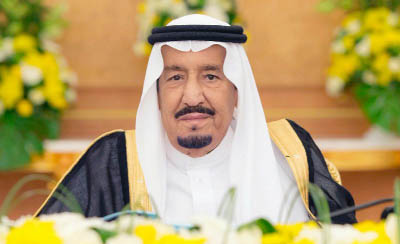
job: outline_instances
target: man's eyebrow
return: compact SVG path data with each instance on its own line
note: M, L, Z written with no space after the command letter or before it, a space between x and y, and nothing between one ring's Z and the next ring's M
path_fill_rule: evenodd
M220 67L221 66L208 64L206 65L201 66L201 70L208 71L219 71L221 70Z
M169 66L166 66L164 67L164 71L182 71L186 70L182 67L177 65L173 65Z

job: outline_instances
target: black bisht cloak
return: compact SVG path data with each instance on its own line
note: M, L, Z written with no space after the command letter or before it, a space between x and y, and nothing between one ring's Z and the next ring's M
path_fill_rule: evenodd
M83 155L63 179L60 183L68 189L74 196L77 200L85 216L90 217L94 216L101 217L117 212L121 211L124 207L129 205L130 200L125 132L121 130L110 133L97 140ZM308 132L293 121L288 120L294 130L301 141L306 151L309 171L309 181L315 184L321 188L325 194L328 201L331 212L354 205L354 201L350 193L333 179L328 170L324 157ZM57 213L71 211L68 207L52 195L43 205L39 210L37 215ZM356 223L355 211L350 213L332 218L332 222L337 224ZM316 209L312 200L310 200L309 208L314 215L317 216ZM59 187L54 191L63 194Z

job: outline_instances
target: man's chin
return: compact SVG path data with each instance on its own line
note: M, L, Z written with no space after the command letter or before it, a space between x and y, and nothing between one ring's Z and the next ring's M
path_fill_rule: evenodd
M177 141L178 145L184 148L189 149L200 149L205 147L211 144L212 142L212 136L209 134L193 134L195 135L179 136L177 137Z

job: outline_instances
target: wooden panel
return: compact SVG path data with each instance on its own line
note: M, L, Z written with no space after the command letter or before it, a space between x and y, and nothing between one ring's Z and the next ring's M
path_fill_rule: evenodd
M379 199L393 197L393 187L395 178L400 175L400 170L386 170L382 171L367 171L341 172L342 181L344 186L351 192L357 205L360 204ZM389 206L393 206L393 203L387 203L381 205L357 212L357 218L359 221L368 220L379 220L381 212L385 207Z
M26 199L21 202L10 211L8 216L13 219L17 218L24 215L34 214L39 207L41 206L42 202L46 199L46 195L37 195L27 199ZM7 194L14 184L23 177L28 175L32 172L0 172L0 204L2 204ZM37 181L33 181L23 187L20 191L18 197L21 193L37 189L47 189L47 185L45 182Z
M332 36L333 30L337 25L341 18L341 14L329 15L321 14L316 11L315 6L319 0L291 0L247 1L243 0L239 2L241 7L240 11L246 21L247 30L250 35L250 41L247 45L247 52L259 85L274 85L290 87L297 84L304 86L312 86L316 85L321 86L324 82L324 74L329 61L329 49Z

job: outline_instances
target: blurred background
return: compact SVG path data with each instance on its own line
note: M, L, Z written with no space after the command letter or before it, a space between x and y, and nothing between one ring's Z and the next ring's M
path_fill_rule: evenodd
M134 129L136 112L140 97L150 46L144 41L151 27L165 24L175 17L190 13L204 13L231 23L243 25L249 38L245 48L251 63L268 122L285 117L294 120L311 133L326 157L340 169L344 186L352 193L357 204L380 198L393 196L394 178L400 175L400 23L397 12L397 1L305 0L134 0L71 0L65 1L1 0L0 7L0 179L0 204L13 185L24 175L36 173L59 179L91 141L103 133L115 129ZM9 214L13 218L34 212L45 198L43 194L24 201ZM378 219L384 205L358 212L359 220ZM33 182L23 189L51 188L51 184Z

